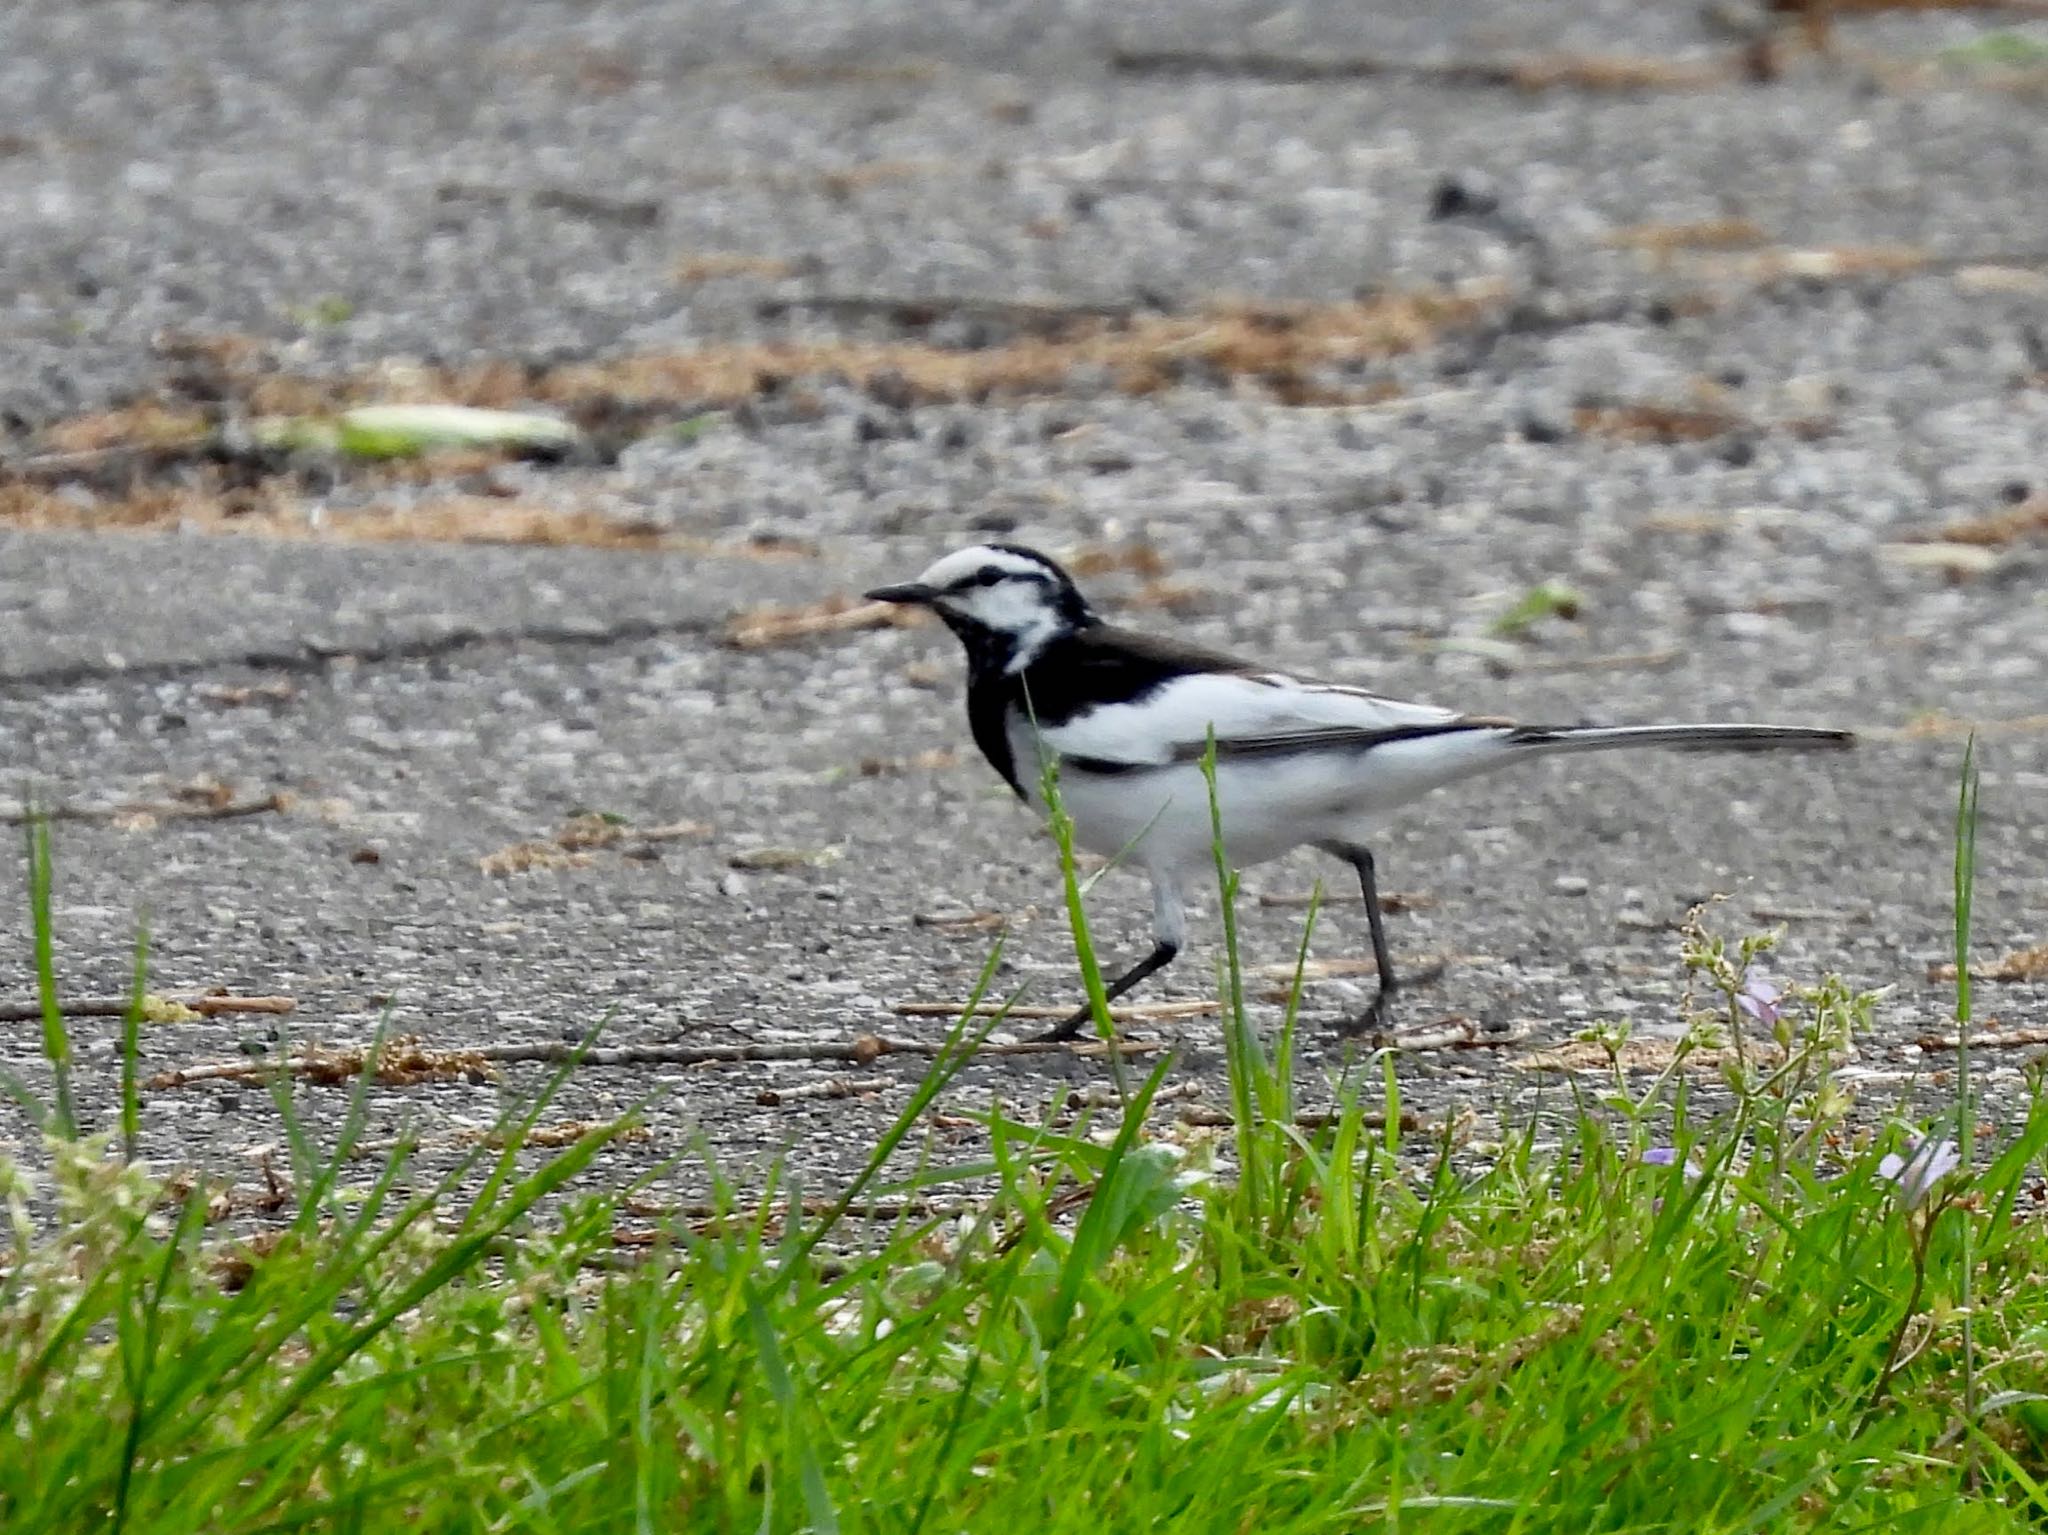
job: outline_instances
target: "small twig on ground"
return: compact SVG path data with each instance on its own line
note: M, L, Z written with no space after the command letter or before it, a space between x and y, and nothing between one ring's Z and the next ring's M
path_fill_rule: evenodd
M1532 92L1558 88L1619 91L1700 87L1736 77L1744 67L1740 52L1679 57L1562 54L1463 60L1404 59L1385 55L1289 55L1185 49L1125 48L1113 49L1108 62L1113 71L1126 74L1180 76L1225 76L1284 83L1311 83L1345 79L1406 78L1453 86L1509 88Z
M487 1081L497 1065L515 1063L577 1064L603 1068L636 1065L702 1065L776 1061L844 1061L865 1065L888 1055L932 1057L946 1050L945 1042L862 1035L850 1041L832 1041L712 1045L653 1044L583 1049L569 1043L539 1041L443 1051L423 1046L415 1036L391 1040L376 1055L375 1082L389 1087L459 1079ZM355 1081L371 1062L369 1046L312 1049L280 1061L260 1059L215 1062L157 1073L143 1085L159 1092L208 1081L268 1082L282 1073L328 1086ZM1069 1042L1029 1041L985 1043L974 1052L981 1056L1069 1055L1081 1058L1107 1057L1112 1047L1093 1040ZM1151 1054L1171 1047L1166 1041L1118 1040L1113 1049L1124 1056Z
M2005 253L1944 253L1906 245L1804 247L1774 247L1747 253L1693 256L1686 261L1685 269L1697 276L1768 284L1790 279L1825 281L1853 278L1890 278L1923 275L1957 276L1977 271L2034 271L2048 263L2048 253L2029 251Z
M1876 552L1881 561L1913 570L1934 571L1953 581L1970 579L1997 568L2005 558L1999 549L1985 545L1938 542L1887 543L1879 545Z
M1114 1083L1095 1081L1068 1090L1057 1102L1062 1114L1061 1123L1069 1122L1074 1113L1089 1110L1109 1110L1121 1114L1126 1099L1116 1091ZM1176 1083L1162 1085L1152 1100L1155 1107L1171 1102L1186 1100L1200 1100L1205 1090L1200 1080L1186 1079Z
M145 1014L182 1010L205 1017L236 1013L281 1015L292 1012L298 1003L290 996L236 996L224 994L165 996L150 994L143 998ZM131 997L87 996L60 1000L59 1012L65 1018L124 1017L133 1003ZM37 1021L45 1015L40 1003L0 1003L0 1023Z
M159 1072L142 1084L147 1090L158 1091L209 1081L229 1081L261 1084L288 1076L320 1085L353 1084L371 1063L372 1048L364 1045L338 1049L314 1046L282 1059L256 1057ZM435 1050L422 1047L415 1036L388 1040L375 1052L375 1082L387 1086L409 1086L426 1082L464 1079L477 1083L488 1082L494 1074L490 1057L484 1050ZM559 1046L567 1054L574 1047Z
M1213 1000L1203 1000L1126 1005L1109 1009L1112 1020L1120 1023L1162 1021L1203 1016L1219 1011L1220 1004ZM1020 1005L1004 1008L998 1003L988 1002L979 1009L978 1016L989 1016L1001 1011L1008 1018L1026 1021L1054 1020L1064 1018L1073 1012L1073 1008L1047 1005ZM960 1017L966 1003L907 1001L891 1004L890 1012L903 1017Z
M817 635L889 627L904 627L922 620L922 614L893 603L857 601L842 594L811 605L791 608L771 607L740 613L728 623L723 642L732 649L759 649L797 642Z
M1677 664L1685 653L1675 648L1642 652L1518 659L1513 664L1514 670L1544 674L1640 670L1663 670Z
M849 1079L832 1078L790 1087L762 1089L756 1096L756 1104L763 1106L777 1106L792 1102L815 1099L841 1099L878 1093L896 1085L895 1079L884 1077Z
M1768 421L1755 419L1727 410L1659 404L1651 401L1612 405L1582 407L1573 412L1573 425L1583 434L1630 442L1670 444L1702 442L1739 432L1782 432L1804 441L1828 435L1833 423L1825 416Z
M1752 219L1736 216L1689 221L1644 223L1616 228L1599 242L1611 248L1641 250L1662 256L1680 250L1741 248L1765 244L1770 240L1769 232Z
M2000 1029L1996 1018L1978 1020L1972 1027L1969 1038L1972 1051L1984 1048L2021 1048L2048 1044L2048 1028L2036 1027ZM1922 1035L1914 1042L1923 1050L1957 1050L1960 1046L1960 1035L1956 1033Z
M999 929L1007 925L1010 919L1006 913L992 910L913 912L912 921L914 927L948 930L985 931Z
M660 223L663 211L661 203L650 199L609 196L571 187L527 187L445 182L436 189L437 200L446 203L470 201L496 207L523 203L538 210L562 213L591 221L613 223L635 228L652 228Z
M1438 904L1437 898L1423 893L1389 891L1381 893L1380 902L1383 914L1395 914L1433 908ZM1262 907L1285 908L1306 908L1314 898L1309 892L1268 892L1259 895L1258 902ZM1346 904L1362 904L1362 895L1355 891L1338 889L1325 891L1320 899L1319 905Z
M129 823L145 824L164 820L211 821L235 819L267 813L288 811L295 801L290 794L276 791L259 798L244 800L214 797L164 801L128 802L111 805L56 806L33 810L18 805L0 809L0 822L16 824L38 817L54 822Z
M2048 495L2035 494L1995 512L1951 522L1911 537L1910 542L1939 542L1985 548L2003 547L2036 535L2048 535Z
M201 432L184 437L144 442L122 442L96 448L36 454L9 461L0 461L0 477L23 479L62 478L132 460L155 459L167 461L212 448L218 440L215 433Z
M859 1201L838 1212L845 1218L857 1220L897 1220L905 1218L947 1218L982 1208L979 1203L964 1199L903 1198ZM744 1208L700 1202L669 1204L637 1198L627 1200L621 1207L623 1213L637 1218L656 1220L714 1221L725 1218L753 1218L756 1212ZM826 1215L834 1212L839 1202L823 1197L802 1199L798 1208L804 1215ZM791 1210L788 1201L777 1201L769 1210L770 1221L786 1220Z
M880 319L904 328L922 328L949 318L995 322L1037 332L1058 332L1079 323L1126 320L1143 306L1133 303L1072 303L1056 301L1007 300L961 295L899 296L860 294L764 299L755 306L758 317L775 320L796 313L819 314L838 320Z
M1749 906L1750 915L1759 921L1770 922L1821 921L1842 922L1868 915L1851 909L1808 906L1796 906L1752 901Z
M2048 731L2048 713L1996 719L1972 720L1958 718L1936 710L1899 727L1859 727L1858 735L1871 740L1907 741L2032 734Z
M1401 1051L1421 1051L1443 1049L1479 1049L1511 1046L1528 1038L1532 1030L1526 1022L1513 1022L1499 1029L1486 1028L1476 1020L1460 1016L1445 1019L1435 1024L1392 1034L1388 1040L1389 1047Z

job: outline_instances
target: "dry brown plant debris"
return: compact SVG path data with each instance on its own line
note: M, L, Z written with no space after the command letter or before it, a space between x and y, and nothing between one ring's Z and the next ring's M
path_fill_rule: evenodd
M1951 523L1923 536L1928 541L1983 547L2003 547L2033 536L2048 535L2048 494L2037 493L2026 497L2001 510Z
M907 627L925 621L925 615L917 609L883 602L868 602L844 595L835 595L811 604L755 608L735 615L726 626L723 643L734 649L751 650L792 644L821 635L890 627Z
M1971 972L1974 979L2000 983L2019 983L2048 981L2048 941L2007 954L1987 964L1972 965ZM1958 978L1955 964L1951 962L1929 966L1928 977L1930 981L1953 982Z
M597 850L614 849L631 857L663 842L701 839L712 832L708 823L686 821L642 828L615 817L587 811L570 819L548 839L517 842L479 859L481 872L494 877L544 870L580 867L592 863Z
M1680 250L1732 249L1766 244L1769 239L1768 231L1751 219L1739 215L1693 221L1639 224L1620 228L1609 233L1602 242L1611 247L1639 250L1665 256Z

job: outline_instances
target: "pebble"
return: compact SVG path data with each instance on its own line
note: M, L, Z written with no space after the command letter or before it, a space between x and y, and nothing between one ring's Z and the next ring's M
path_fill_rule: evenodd
M1750 611L1731 611L1722 615L1722 623L1726 632L1733 638L1751 640L1769 638L1786 632L1791 626L1777 615Z
M1553 882L1552 888L1555 894L1570 897L1583 897L1590 891L1590 881L1582 875L1559 875Z

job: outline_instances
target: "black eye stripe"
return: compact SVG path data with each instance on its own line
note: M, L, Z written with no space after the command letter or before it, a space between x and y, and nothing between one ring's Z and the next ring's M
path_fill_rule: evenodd
M978 586L983 587L993 586L1010 577L1022 579L1036 579L1025 572L1005 572L997 566L983 566L979 571L955 580L947 589L953 591L964 592Z

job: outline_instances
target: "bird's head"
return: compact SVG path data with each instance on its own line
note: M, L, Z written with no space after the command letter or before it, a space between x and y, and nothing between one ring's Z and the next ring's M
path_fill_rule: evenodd
M934 611L966 645L972 665L1007 671L1021 671L1052 640L1098 621L1067 573L1049 557L1023 546L991 543L971 546L948 554L931 565L914 582L878 588L865 594L869 600L921 605Z

